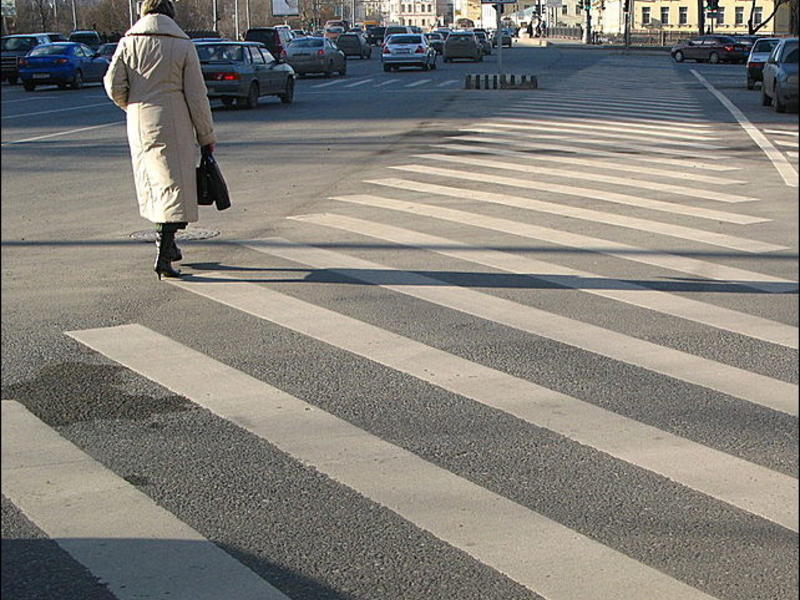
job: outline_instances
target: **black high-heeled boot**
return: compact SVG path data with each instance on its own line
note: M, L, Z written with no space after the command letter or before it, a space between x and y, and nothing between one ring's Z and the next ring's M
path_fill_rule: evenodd
M162 276L170 278L180 278L181 272L175 269L171 266L171 250L174 243L174 232L157 232L156 237L157 257L154 266L154 270L157 274L160 281Z
M172 262L177 262L182 260L182 253L180 249L177 245L173 236L173 240L169 251L169 255L168 259Z

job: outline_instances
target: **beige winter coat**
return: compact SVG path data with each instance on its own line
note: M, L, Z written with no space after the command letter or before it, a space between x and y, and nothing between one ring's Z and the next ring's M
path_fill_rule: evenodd
M104 86L110 99L127 113L127 128L140 215L154 223L181 222L196 222L198 217L195 169L199 160L197 146L216 142L210 107L198 57L193 43L171 18L160 14L150 14L141 18L121 39L104 79Z

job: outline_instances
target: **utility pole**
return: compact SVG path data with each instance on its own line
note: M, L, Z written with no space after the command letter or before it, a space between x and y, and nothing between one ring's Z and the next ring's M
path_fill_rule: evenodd
M73 25L73 31L77 30L78 29L77 24L77 16L75 0L72 0L72 6L71 4L72 9Z
M705 34L705 11L704 0L697 0L698 14L698 24L699 34L701 35Z
M234 0L234 22L235 40L240 40L239 31L239 5L238 0Z
M592 40L592 35L591 28L592 30L591 15L591 0L582 0L584 4L585 16L584 40L583 40L585 44L590 45Z
M212 31L217 32L218 15L217 6L217 0L212 0Z
M498 73L502 74L502 48L503 44L502 17L503 4L498 3L495 4L496 16L496 28L497 50L497 63Z
M633 0L624 0L624 45L626 50L629 48L630 44L631 14L632 10L632 6Z

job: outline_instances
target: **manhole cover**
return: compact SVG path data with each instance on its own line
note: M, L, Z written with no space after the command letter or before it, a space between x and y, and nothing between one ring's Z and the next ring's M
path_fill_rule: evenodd
M209 239L218 236L221 232L214 230L210 230L195 228L188 228L185 230L179 230L176 234L176 240L180 241ZM134 232L130 234L130 238L140 241L147 242L154 242L156 238L156 231L153 229Z

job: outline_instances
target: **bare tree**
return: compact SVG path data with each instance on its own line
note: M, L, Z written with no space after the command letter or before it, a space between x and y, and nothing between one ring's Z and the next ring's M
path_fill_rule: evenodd
M774 17L780 6L792 3L796 6L798 0L774 0L773 9L767 18L762 20L759 24L754 24L754 19L756 4L756 0L752 0L750 14L748 21L748 31L751 36L767 25Z

